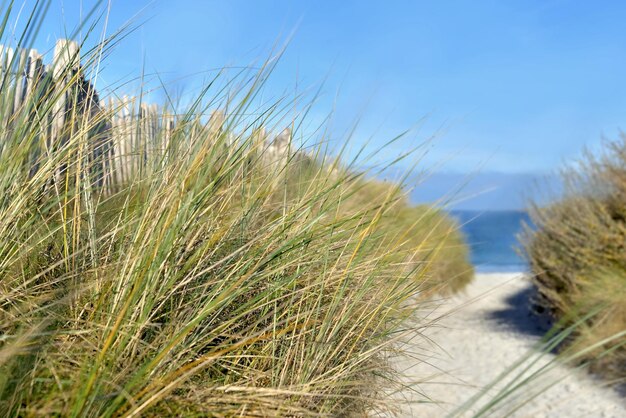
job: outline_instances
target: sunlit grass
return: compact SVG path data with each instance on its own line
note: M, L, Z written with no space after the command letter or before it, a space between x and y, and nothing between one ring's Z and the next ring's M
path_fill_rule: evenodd
M597 157L588 154L578 166L565 172L563 176L565 190L562 199L546 207L536 206L532 213L532 218L537 227L536 231L528 230L525 238L528 257L540 295L537 301L539 308L548 311L565 325L577 322L579 326L563 346L575 351L583 350L587 353L580 360L590 361L592 369L619 383L626 379L626 337L622 337L616 342L610 338L626 330L626 312L624 304L626 296L626 253L623 246L626 241L626 170L626 147L623 139L607 144L605 154ZM608 345L597 342L607 340L612 342ZM585 350L592 345L595 350Z
M427 294L461 288L472 277L465 248L454 223L433 208L409 206L401 186L376 182L313 146L313 151L271 156L257 134L278 107L258 110L264 118L242 118L272 68L269 64L241 86L234 99L219 104L229 112L218 124L208 124L204 115L213 99L209 85L178 119L161 162L122 183L111 195L97 188L98 172L94 164L92 129L111 115L103 111L93 118L74 108L64 128L67 141L50 145L45 134L59 91L30 95L19 110L8 110L15 93L8 74L0 90L1 120L9 120L0 136L0 411L5 416L179 416L356 415L388 408L384 387L395 373L385 360L405 322ZM66 91L72 92L80 78L68 66ZM95 48L83 61L95 65L103 51ZM106 138L97 146L108 147Z

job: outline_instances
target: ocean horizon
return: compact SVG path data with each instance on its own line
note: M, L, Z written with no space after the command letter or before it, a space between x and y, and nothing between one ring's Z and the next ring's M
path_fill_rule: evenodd
M523 210L452 210L448 212L457 220L470 248L470 259L477 272L485 273L494 272L528 272L528 264L520 254L521 245L518 240L518 236L523 230L523 224L532 225L528 212Z

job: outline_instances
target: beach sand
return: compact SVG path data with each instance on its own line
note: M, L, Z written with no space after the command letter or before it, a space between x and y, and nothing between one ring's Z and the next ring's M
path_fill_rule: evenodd
M414 356L405 356L396 361L396 367L406 373L406 384L412 386L412 390L405 389L394 395L402 411L400 416L431 417L444 417L495 379L510 366L525 356L540 339L548 325L530 314L527 301L533 290L529 280L521 273L478 274L464 294L433 302L438 306L429 313L429 317L436 320L437 326L426 326L423 335L416 331L408 346ZM626 401L611 389L603 387L601 382L593 379L583 371L557 364L549 373L525 386L524 392L490 416L539 417L571 418L576 417L626 417ZM552 354L545 354L536 362L535 369L547 364L555 358ZM428 395L435 403L403 405L404 400L411 402L425 399L423 395ZM485 398L492 398L497 391L493 388ZM509 415L513 406L522 404L520 408ZM469 411L462 416L472 416ZM420 378L423 383L414 383Z

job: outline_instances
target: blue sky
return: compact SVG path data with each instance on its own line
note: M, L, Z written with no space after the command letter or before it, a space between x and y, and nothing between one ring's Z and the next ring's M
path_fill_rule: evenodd
M108 27L116 28L142 10L137 21L146 21L117 48L107 62L102 77L108 82L139 75L143 64L148 72L157 71L170 81L200 70L251 64L267 56L272 47L293 35L283 58L267 87L270 95L292 94L296 89L318 86L326 78L324 93L310 118L320 120L334 108L333 137L339 140L359 115L362 119L354 139L357 147L371 137L375 145L408 128L415 128L405 142L387 151L386 158L409 144L422 142L435 135L424 163L445 171L470 172L478 169L510 173L544 173L554 170L563 162L578 155L584 146L596 147L602 136L616 137L626 118L626 2L536 1L220 1L185 0L148 2L113 0ZM55 1L37 46L41 49L49 48L57 37L77 22L81 9L89 9L93 1ZM191 78L177 84L191 90L199 80Z

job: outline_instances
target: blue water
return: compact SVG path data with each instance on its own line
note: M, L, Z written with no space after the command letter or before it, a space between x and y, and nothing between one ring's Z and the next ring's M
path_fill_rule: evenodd
M523 222L531 224L529 216L525 211L451 211L452 215L460 222L462 230L470 246L471 260L478 272L494 272L527 271L527 264L517 253L515 249L520 247L516 236L522 231Z

